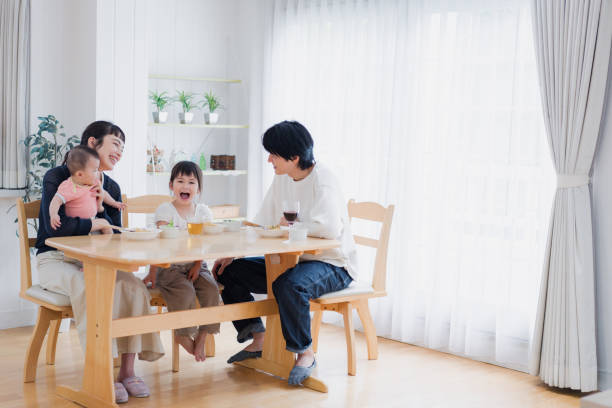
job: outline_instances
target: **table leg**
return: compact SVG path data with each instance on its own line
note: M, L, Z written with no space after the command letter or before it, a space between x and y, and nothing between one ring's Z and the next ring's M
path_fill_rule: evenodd
M115 401L113 373L111 328L112 322L112 310L116 273L116 269L87 263L83 265L86 291L87 333L85 363L82 387L80 391L67 387L57 386L57 393L61 396L86 407L116 407Z
M266 332L262 354L262 358L244 360L235 364L263 371L276 376L286 379L294 365L295 359L295 354L286 350L286 346L281 327L279 315L269 315L266 320ZM272 284L274 280L288 269L296 265L299 258L299 254L292 254L269 255L265 255L268 294L268 298L274 298L272 290ZM325 383L312 376L303 381L304 386L320 392L327 392L328 389Z

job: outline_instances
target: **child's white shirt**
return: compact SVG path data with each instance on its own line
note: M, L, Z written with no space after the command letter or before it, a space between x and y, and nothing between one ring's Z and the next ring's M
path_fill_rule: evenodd
M254 220L257 224L266 225L277 225L283 213L282 204L283 200L299 201L300 205L298 216L299 223L307 228L309 236L338 240L342 245L338 248L324 250L318 255L305 254L300 256L300 261L321 261L337 266L344 267L353 279L357 280L357 255L348 215L347 206L339 184L334 174L326 167L317 163L307 177L295 182L289 175L275 175L274 179Z
M187 221L182 217L181 217L176 208L170 201L162 204L156 209L154 216L154 222L156 223L159 221L172 222L174 226L180 229L187 229ZM195 216L200 217L203 222L210 222L213 218L212 212L208 206L202 203L196 204Z

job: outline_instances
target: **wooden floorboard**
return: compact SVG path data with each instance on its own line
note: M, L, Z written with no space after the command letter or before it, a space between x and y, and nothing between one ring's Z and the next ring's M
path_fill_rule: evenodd
M218 355L198 364L185 352L181 353L181 369L179 373L171 372L170 332L161 333L167 354L155 363L137 362L137 371L151 387L151 397L142 399L131 398L126 407L208 406L217 408L244 407L386 407L554 408L579 407L579 393L557 391L545 386L535 377L519 372L389 340L379 338L379 360L368 361L365 339L361 332L356 335L357 357L357 376L347 376L344 336L342 328L324 324L321 328L317 375L329 386L329 393L325 394L302 388L294 388L272 376L253 373L251 369L226 364L226 359L241 348L235 340L235 332L231 324L224 323L216 343ZM0 382L0 407L76 407L55 394L55 383L76 387L80 386L83 358L75 329L59 335L55 366L44 366L44 349L39 362L36 383L22 384L23 357L33 327L0 330L0 359L4 373Z

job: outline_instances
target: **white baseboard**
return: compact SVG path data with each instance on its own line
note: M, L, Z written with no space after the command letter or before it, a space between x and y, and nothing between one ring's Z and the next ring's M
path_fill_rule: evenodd
M612 389L612 372L608 370L598 370L598 389L601 391Z
M32 308L32 309L13 311L0 311L0 330L4 329L27 326L33 326L36 322L37 312L37 308Z

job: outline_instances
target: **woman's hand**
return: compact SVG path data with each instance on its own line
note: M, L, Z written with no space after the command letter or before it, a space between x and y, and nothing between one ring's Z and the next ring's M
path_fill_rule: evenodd
M279 224L281 226L289 226L289 224L287 220L286 220L284 216L283 215L280 219Z
M104 210L103 203L104 195L104 191L100 183L99 182L96 186L92 187L92 191L94 192L96 196L97 208L98 213L103 212Z
M106 219L100 218L94 218L92 221L92 226L90 232L98 231L102 230L109 229L110 225L109 223Z
M234 258L221 258L216 260L212 269L212 274L216 281L219 275L223 274L224 270L228 265L232 263Z

